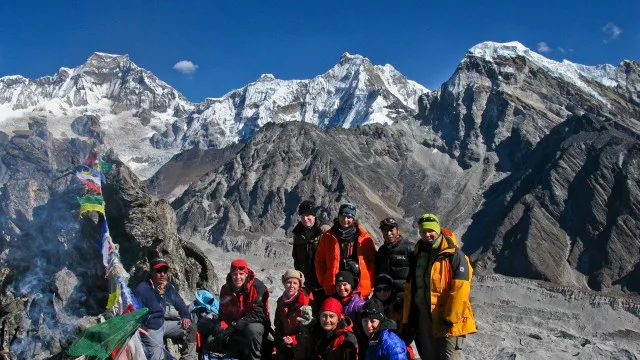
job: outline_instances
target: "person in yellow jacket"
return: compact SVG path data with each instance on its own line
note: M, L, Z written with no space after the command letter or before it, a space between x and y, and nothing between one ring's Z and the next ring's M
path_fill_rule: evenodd
M453 360L462 359L462 352L465 336L476 332L476 326L469 299L472 276L472 269L468 258L459 247L455 236L451 231L440 227L438 217L432 214L425 214L418 221L420 238L409 258L410 268L409 278L405 286L403 325L404 340L410 343L414 339L421 359Z

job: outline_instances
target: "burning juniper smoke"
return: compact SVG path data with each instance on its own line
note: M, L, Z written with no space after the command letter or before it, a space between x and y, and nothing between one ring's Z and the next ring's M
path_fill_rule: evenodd
M76 337L80 328L90 325L91 320L82 318L88 315L97 315L104 310L104 270L101 266L99 249L96 245L95 229L97 224L79 219L77 202L78 188L73 188L71 176L60 176L64 169L72 168L88 149L83 142L62 141L50 138L46 132L46 124L39 123L38 131L28 132L12 137L10 141L0 142L0 177L2 189L0 196L0 332L0 346L11 358L24 359L43 359L59 353Z

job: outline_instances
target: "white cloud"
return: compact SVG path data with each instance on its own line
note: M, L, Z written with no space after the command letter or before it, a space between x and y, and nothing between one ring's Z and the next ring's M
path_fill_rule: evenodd
M174 65L173 68L174 69L181 73L186 75L190 75L194 73L198 67L198 65L196 65L190 61L188 60L181 60Z
M615 40L619 37L622 32L621 28L615 24L611 22L609 22L602 28L602 32L610 38L607 39L602 41L606 43Z
M547 43L545 42L540 42L536 45L538 45L538 51L542 53L547 53L551 51L551 50Z
M559 47L557 48L560 53L564 54L568 51L563 48L563 47Z

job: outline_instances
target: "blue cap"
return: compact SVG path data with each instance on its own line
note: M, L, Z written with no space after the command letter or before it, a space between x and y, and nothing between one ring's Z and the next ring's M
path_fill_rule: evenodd
M339 211L339 215L354 218L356 218L356 207L353 203L349 202L345 202L340 206Z

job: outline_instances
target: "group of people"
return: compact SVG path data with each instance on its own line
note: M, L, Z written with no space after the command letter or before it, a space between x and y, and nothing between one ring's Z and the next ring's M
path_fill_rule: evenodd
M204 346L225 353L228 357L249 360L271 357L281 360L314 359L330 360L414 359L411 344L414 340L420 359L461 359L465 336L476 332L475 322L469 300L472 272L469 260L461 250L453 233L441 227L437 215L425 214L418 220L419 240L413 244L401 236L397 221L392 218L383 219L379 225L385 243L377 249L371 236L358 222L356 206L352 203L342 203L332 226L318 224L316 217L318 209L311 201L303 201L298 208L300 220L293 230L293 252L294 267L282 275L283 293L277 300L277 306L272 330L268 308L270 292L243 258L232 262L220 295L219 321ZM150 309L144 324L147 334L142 339L149 359L162 359L162 337L180 336L186 343L182 348L182 359L196 359L195 340L196 326L192 324L187 307L166 278L169 266L162 258L151 262L150 279L136 288L139 299Z

